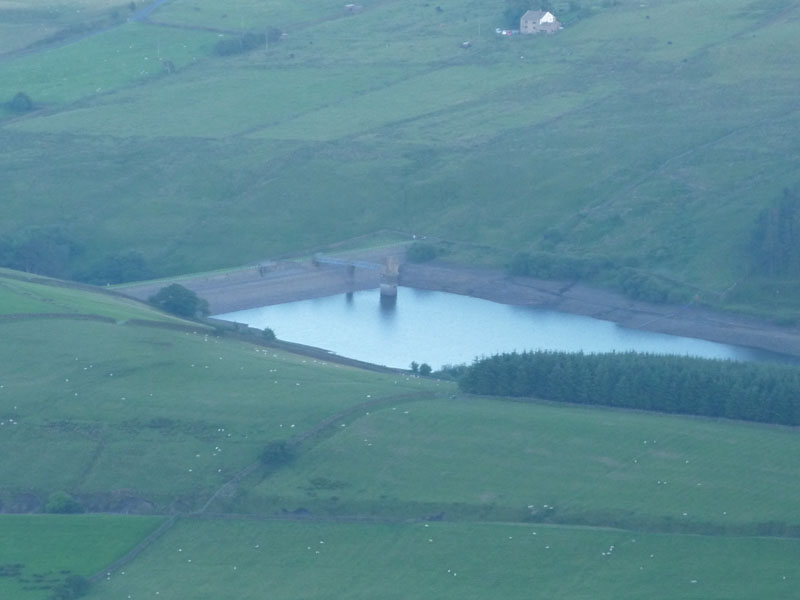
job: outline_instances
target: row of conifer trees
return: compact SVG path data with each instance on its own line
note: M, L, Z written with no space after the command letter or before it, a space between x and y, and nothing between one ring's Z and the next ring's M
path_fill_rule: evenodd
M557 401L716 417L789 425L800 425L800 369L789 365L633 353L592 354L538 351L532 352L501 354L476 361L464 371L459 380L462 391L477 394L524 397L531 396Z

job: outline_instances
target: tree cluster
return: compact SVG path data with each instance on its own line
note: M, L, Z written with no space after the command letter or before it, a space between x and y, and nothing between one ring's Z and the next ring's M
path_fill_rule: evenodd
M141 253L131 250L107 255L87 269L77 275L78 280L97 285L114 284L133 281L139 281L152 278L154 273Z
M774 277L800 277L800 189L796 187L792 189L784 189L782 197L775 205L764 210L760 215L753 238L752 248L757 270L762 274Z
M57 491L50 494L45 509L46 513L59 514L68 514L83 513L85 510L82 504L67 492L63 491Z
M82 253L82 246L62 228L58 226L37 226L23 229L13 234L0 238L0 266L26 272L56 277L64 277L68 275L70 270L72 261Z
M420 364L413 360L410 366L410 370L415 374L423 376L429 376L432 372L432 368L429 364L425 363Z
M209 306L207 301L197 296L196 293L179 284L172 284L163 288L148 299L151 304L167 312L183 317L194 318L200 316L204 316L209 314Z
M795 426L800 424L800 369L787 365L644 354L631 352L623 353L591 354L538 351L521 353L502 354L476 361L466 369L458 384L464 392L486 395L513 396L535 396L556 401L745 420Z
M84 596L89 592L90 584L86 578L79 575L69 575L63 583L56 588L51 596L51 600L75 600Z
M31 111L35 108L35 104L29 95L24 92L17 92L8 104L9 108L14 112L19 113L25 113Z
M687 301L691 296L691 291L684 286L660 276L637 269L630 265L631 260L621 264L603 256L592 256L580 257L544 252L520 252L515 255L507 266L509 274L516 276L529 276L543 279L585 281L599 281L618 290L630 298L657 303L679 303Z
M604 257L575 257L566 255L543 252L532 253L526 252L520 252L514 256L508 266L509 273L518 276L528 276L546 279L587 279L593 277L603 270L613 267L612 261Z
M436 258L440 253L439 248L433 244L421 242L415 242L409 246L406 252L406 257L410 263L420 263L427 262Z
M259 455L259 459L262 464L268 467L278 467L286 465L292 462L296 457L296 447L286 440L271 441L263 448Z

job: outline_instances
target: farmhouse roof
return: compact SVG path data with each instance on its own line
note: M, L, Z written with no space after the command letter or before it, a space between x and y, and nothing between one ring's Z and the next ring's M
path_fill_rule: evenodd
M548 11L547 12L539 10L529 10L522 16L522 20L526 21L533 20L539 23L554 23L556 19L554 15Z

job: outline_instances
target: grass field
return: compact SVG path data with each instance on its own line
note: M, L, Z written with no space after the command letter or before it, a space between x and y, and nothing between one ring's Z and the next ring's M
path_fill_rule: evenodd
M296 467L270 476L247 497L250 507L267 510L285 506L337 514L357 507L368 515L421 517L443 513L447 518L543 521L707 533L719 531L758 533L778 524L782 527L800 525L800 512L793 507L797 469L793 457L800 440L792 429L639 413L541 404L535 405L488 400L421 402L366 414L301 457Z
M73 271L124 249L140 251L157 275L222 268L388 228L477 243L507 250L545 250L577 256L600 255L699 288L709 303L736 281L741 292L730 304L755 311L762 305L791 318L792 304L773 305L771 283L746 286L751 272L749 241L759 213L800 179L797 163L797 77L788 57L798 53L797 6L787 1L720 0L582 4L581 14L571 16L566 2L558 5L569 25L557 35L500 38L493 31L502 24L502 6L463 0L438 12L426 3L370 2L355 16L327 0L305 3L173 0L154 12L150 22L122 24L100 34L43 51L0 58L0 98L25 90L44 110L4 121L0 193L8 202L2 234L35 224L70 223L69 234L85 248ZM288 35L267 49L225 58L214 55L214 43L243 29L258 31L277 26ZM168 74L161 60L171 60L177 71Z
M794 319L798 288L751 276L749 242L758 214L800 179L797 102L800 7L786 0L640 0L556 2L568 25L555 36L497 37L505 4L465 0L443 3L368 0L357 16L330 2L171 0L144 22L128 22L128 3L108 0L0 1L0 255L29 228L57 226L79 251L62 276L74 276L120 252L138 251L156 276L225 268L387 229L473 242L469 260L501 262L519 249L604 257L697 287L707 300L739 281L736 307ZM92 586L90 598L485 598L799 598L797 431L787 429L660 415L463 397L452 383L358 370L246 343L198 325L194 331L141 326L130 319L173 320L142 305L0 271L0 315L28 315L0 320L0 511L42 513L52 492L66 492L88 511L152 515L0 515L0 598L44 600L63 577L101 572L152 532L165 514L181 515L173 527L135 559ZM319 427L288 465L271 470L261 467L232 484L270 442L292 440ZM217 56L217 41L268 26L286 31L286 38L245 55ZM9 103L18 91L31 95L35 111L15 113ZM93 314L115 322L42 317L40 313Z
M106 515L76 516L34 515L2 515L0 519L0 537L4 541L0 546L0 569L4 570L0 581L0 596L9 599L39 600L49 598L55 586L59 585L70 575L89 577L106 566L110 561L123 555L143 537L155 529L163 519L159 517L129 517Z
M172 503L195 507L241 469L257 460L260 450L270 441L286 439L309 429L326 417L372 398L390 397L432 388L420 381L362 372L209 336L201 327L196 334L126 325L51 319L2 322L3 339L0 375L0 442L6 458L0 467L1 493L7 503L27 502L39 510L50 492L67 489L96 510L114 510L131 501L141 510L161 510ZM32 492L34 500L18 499Z
M35 318L38 304L123 318L148 310L104 293L61 287L6 270L2 297L31 303L27 319L1 319L0 376L0 509L5 512L44 513L59 491L68 494L85 510L113 515L0 515L0 595L21 600L44 600L68 575L96 576L87 597L246 598L343 597L529 598L531 594L567 599L664 597L677 598L796 598L800 593L794 567L800 554L796 431L786 428L637 412L462 396L453 382L363 371L251 344L197 326L197 332L65 318ZM295 458L282 466L245 471L269 443L296 439ZM140 545L159 524L172 525L144 545ZM138 554L114 568L110 564L132 550Z
M97 585L87 598L153 597L177 599L190 595L200 600L224 597L249 598L323 598L362 599L379 597L394 599L432 597L444 599L526 598L539 597L569 600L625 598L744 599L756 596L787 600L798 597L796 564L800 556L800 542L791 540L639 534L624 531L492 523L338 524L223 520L218 522L182 521L121 574Z
M132 319L143 319L175 323L187 323L180 319L151 308L145 304L118 296L107 295L100 293L89 294L56 280L48 280L31 276L27 281L22 273L0 269L0 315L53 313L93 315L121 320Z

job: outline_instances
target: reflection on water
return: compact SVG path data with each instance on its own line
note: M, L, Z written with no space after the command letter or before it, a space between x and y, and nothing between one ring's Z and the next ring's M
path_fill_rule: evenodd
M744 348L677 336L627 329L610 322L587 317L526 307L511 306L459 295L399 287L397 296L381 296L377 289L264 307L221 315L217 318L246 323L257 328L271 327L280 339L324 348L341 355L388 366L407 368L412 361L428 363L435 368L448 364L468 363L477 357L503 352L538 349L583 352L634 351L744 360L775 359L774 355Z
M379 300L381 313L385 318L389 318L393 317L396 309L397 303L397 295L387 295L379 294Z

